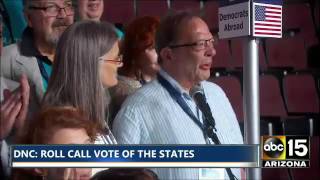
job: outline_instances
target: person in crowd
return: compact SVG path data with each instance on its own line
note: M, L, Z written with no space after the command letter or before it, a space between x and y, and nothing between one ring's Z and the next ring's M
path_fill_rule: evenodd
M78 9L78 13L77 15L79 19L84 20L91 20L100 21L102 15L104 10L104 1L102 0L77 0Z
M66 28L73 23L74 11L72 0L24 0L24 12L29 26L24 30L21 42L8 46L4 48L1 57L1 75L6 78L16 81L19 81L21 75L25 73L30 83L30 87L34 87L36 94L36 100L39 104L47 87L48 80L50 76L55 52L55 48L59 38Z
M0 168L0 179L4 178L10 174L10 169L8 163L8 143L10 144L12 139L20 133L27 117L29 103L29 99L30 89L26 75L22 75L19 80L20 84L4 77L3 77L1 73L1 81L0 85L1 101L0 110L1 108L0 131L0 145L1 149ZM0 14L0 56L2 51L2 17ZM18 88L19 84L21 86Z
M87 20L100 21L104 11L104 0L76 0L77 6L77 12L76 16L77 20ZM116 32L119 39L122 39L124 35L122 31L117 28L116 27Z
M104 0L74 0L74 4L75 2L77 7L76 12L76 20L87 20L100 21L104 11ZM116 29L116 33L120 41L122 39L124 35L122 31L117 28ZM110 94L109 89L105 89L106 97L107 95L108 100L107 104L110 104L111 97Z
M12 82L11 80L1 77L1 93L3 93L3 100L1 100L1 116L0 125L1 123L0 130L0 139L1 141L5 139L11 134L14 129L15 131L15 135L18 135L22 129L25 123L25 121L27 117L29 101L29 97L30 89L26 75L22 74L20 81L20 87L13 91L11 91L5 87L7 82L8 83Z
M4 168L10 169L6 160L9 152L6 144L11 142L6 138L8 135L13 136L24 126L25 120L27 116L31 116L38 107L42 99L45 90L46 90L55 51L55 47L60 36L67 27L73 23L74 7L73 9L72 0L24 0L24 13L28 23L28 27L24 30L21 41L17 43L3 48L1 52L1 82L7 82L11 81L20 82L20 89L14 92L5 91L5 97L1 105L1 122L4 126L1 126L2 137L1 148L1 161ZM5 83L1 83L1 93L3 93ZM6 170L6 174L9 175L10 171Z
M1 75L0 93L4 95L1 98L1 105L0 134L0 150L1 154L0 159L0 175L1 179L5 179L5 177L9 177L11 172L11 168L9 164L9 145L13 143L14 138L23 132L23 127L25 126L28 112L30 87L29 86L27 78L25 75L22 75L19 83L3 77Z
M14 43L20 40L21 40L22 31L23 32L27 25L27 23L24 17L23 7L24 9L23 2L25 0L0 0L1 12L1 13L3 17L4 24L3 31L4 31L3 38L3 45L6 46L10 44Z
M61 106L57 107L49 107L40 111L29 126L25 127L25 133L17 141L18 144L92 144L95 140L100 130L95 122L89 119L88 115L82 111L71 106ZM22 180L25 179L53 179L51 180L59 179L64 180L73 179L89 179L91 176L91 168L37 168L32 170L28 169L14 169L12 175L12 179Z
M103 171L100 172L95 175L90 179L93 180L130 180L158 180L158 178L156 174L152 171L148 169L142 168L110 168L110 169Z
M159 67L157 59L158 58L157 54L155 50L155 36L156 30L159 25L159 18L151 16L146 16L135 19L132 23L130 23L126 29L126 35L124 39L121 47L121 51L123 55L123 67L119 69L120 76L118 76L119 82L116 86L110 89L111 99L111 113L110 120L112 120L120 109L121 105L127 96L134 93L140 87L155 78L158 71L159 71Z
M29 102L29 93L30 89L26 75L22 75L20 79L20 89L18 89L14 92L8 89L10 85L7 84L8 81L13 82L10 80L1 76L0 92L1 94L1 114L0 125L1 123L0 130L0 141L4 140L15 128L17 133L20 131L24 124L27 114ZM1 55L3 43L2 40L2 17L0 14L0 55Z
M156 35L156 50L159 56L159 61L161 68L156 80L149 83L141 88L134 94L126 99L115 119L113 125L113 132L119 144L243 144L243 138L234 112L228 99L222 89L216 84L206 81L210 76L210 70L213 58L216 54L214 37L211 33L206 23L199 17L188 12L172 12L162 19ZM161 179L199 179L200 171L205 169L175 168L156 168L154 170ZM226 168L219 171L227 178L234 179L236 177L240 180L240 169L234 169ZM193 99L193 92L200 92L202 96L205 96L205 102L196 103ZM206 110L201 108L200 103L205 104L209 106ZM215 177L206 177L210 179Z
M114 26L106 22L84 21L78 21L69 27L62 35L57 46L53 69L47 90L42 103L42 107L70 105L83 110L89 115L89 119L96 121L104 131L99 137L96 143L103 144L112 144L116 143L108 127L106 120L107 99L105 93L105 88L111 87L117 84L117 70L122 64L122 59L119 55L119 41L116 35Z

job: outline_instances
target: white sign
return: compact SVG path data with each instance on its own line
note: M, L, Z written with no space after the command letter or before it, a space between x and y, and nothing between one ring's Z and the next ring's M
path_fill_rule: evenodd
M228 6L220 7L219 8L219 37L220 39L236 37L246 36L250 35L250 14L249 1L245 2Z

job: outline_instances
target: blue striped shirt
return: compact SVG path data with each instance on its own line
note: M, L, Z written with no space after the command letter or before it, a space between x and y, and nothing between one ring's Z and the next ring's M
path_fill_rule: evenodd
M141 88L135 93L127 98L115 119L113 126L113 132L119 144L208 144L201 129L197 125L182 109L170 95L166 89L160 84L158 80L154 80ZM216 122L217 135L222 144L243 144L243 140L237 120L234 112L227 97L221 88L210 82L204 81L200 83L202 86L213 116ZM160 179L199 179L199 169L195 168L159 168L153 170L157 173ZM190 108L201 121L201 113L197 108L195 103L189 95L175 80L162 70L159 74L164 78L179 91ZM236 177L240 178L240 174L239 169L232 169ZM224 177L228 178L227 172Z

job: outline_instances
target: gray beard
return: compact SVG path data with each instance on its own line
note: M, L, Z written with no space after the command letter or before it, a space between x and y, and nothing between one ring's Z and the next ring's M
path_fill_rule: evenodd
M46 41L48 44L49 45L55 48L56 48L57 45L60 37L61 37L61 34L59 35L55 34L55 35L48 36L50 35L46 36Z

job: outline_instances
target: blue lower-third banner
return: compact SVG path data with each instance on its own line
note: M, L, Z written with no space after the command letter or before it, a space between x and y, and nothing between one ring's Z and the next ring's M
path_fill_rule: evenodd
M259 167L259 162L260 158L258 145L214 145L210 146L206 145L13 145L10 154L12 167Z

